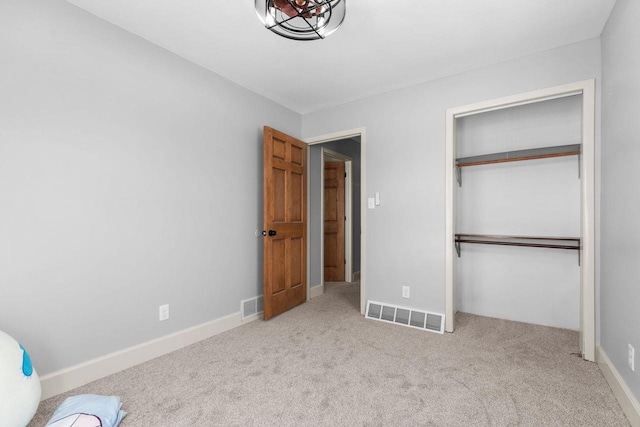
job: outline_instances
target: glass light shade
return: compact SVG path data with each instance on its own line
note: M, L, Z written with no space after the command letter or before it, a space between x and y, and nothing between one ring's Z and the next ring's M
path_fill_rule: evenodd
M340 27L344 20L346 12L346 0L255 0L255 6L256 12L266 28L279 35L294 40L313 40L322 39L330 35Z

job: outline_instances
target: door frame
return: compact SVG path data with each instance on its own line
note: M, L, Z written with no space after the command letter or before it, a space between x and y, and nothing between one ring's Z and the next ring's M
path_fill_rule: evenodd
M321 166L321 183L324 183L324 170L327 157L344 163L345 164L344 199L344 211L346 219L344 228L345 264L345 282L352 282L353 267L352 240L352 230L353 226L352 211L352 158L337 152L322 147ZM320 215L321 231L321 235L324 236L324 208L323 208ZM322 260L321 265L324 267L324 239L321 240L321 256ZM321 185L321 198L324 207L324 185ZM322 268L321 273L321 283L324 284L324 268Z
M456 186L455 152L456 148L456 119L476 114L575 95L582 95L582 147L580 171L581 180L580 185L581 246L580 257L581 270L580 279L580 345L583 359L595 362L595 191L595 81L592 79L579 82L547 88L458 107L446 109L445 187L446 202L445 277L445 330L452 333L455 327L456 285L456 260L454 240L455 236Z
M366 307L366 128L362 127L349 130L339 131L334 133L321 135L307 138L302 140L310 146L338 140L360 137L361 153L361 195L360 199L361 213L360 217L361 225L360 242L361 240L360 257L360 312L364 316ZM308 221L307 228L307 265L310 266L310 229L311 225ZM309 206L310 191L311 179L307 179L307 205ZM310 287L310 269L307 267L307 286ZM307 150L307 164L310 164L310 150ZM309 288L307 294L310 299L311 293ZM322 279L324 284L324 272L322 271ZM321 171L324 177L324 165ZM322 250L325 248L322 241ZM322 211L322 223L324 218Z

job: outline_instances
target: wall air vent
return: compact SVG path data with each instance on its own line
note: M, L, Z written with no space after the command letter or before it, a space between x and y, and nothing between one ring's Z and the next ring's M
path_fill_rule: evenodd
M394 305L372 301L367 302L366 318L400 325L434 332L444 334L444 315L402 307Z
M259 296L253 298L241 301L241 311L243 320L247 318L252 316L257 315L263 312L263 296Z

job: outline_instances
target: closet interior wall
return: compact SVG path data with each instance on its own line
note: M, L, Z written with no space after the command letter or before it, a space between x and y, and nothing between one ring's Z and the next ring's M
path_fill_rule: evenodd
M580 237L580 155L482 165L460 168L461 184L456 193L456 233L469 234L532 236ZM487 245L462 243L460 257L456 262L457 309L461 312L576 330L580 330L580 271L578 250ZM582 109L582 94L508 108L456 119L456 158L581 143Z

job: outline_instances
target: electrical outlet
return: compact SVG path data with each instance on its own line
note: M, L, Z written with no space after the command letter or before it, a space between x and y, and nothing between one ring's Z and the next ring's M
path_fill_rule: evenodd
M164 305L159 306L159 321L169 320L169 304L166 304Z
M635 359L634 361L635 352L634 347L630 344L628 344L628 362L629 368L633 371L635 371Z
M410 298L410 287L408 286L402 286L402 297L405 298Z

